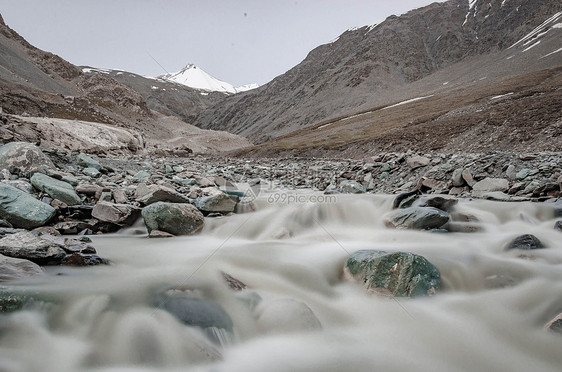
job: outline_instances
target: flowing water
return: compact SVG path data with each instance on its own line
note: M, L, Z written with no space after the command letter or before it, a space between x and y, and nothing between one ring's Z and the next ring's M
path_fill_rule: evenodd
M562 311L562 234L553 229L555 221L551 206L537 203L503 203L483 201L460 201L455 209L478 218L482 230L472 233L438 233L387 229L382 216L391 209L392 197L371 195L333 197L311 204L313 193L302 193L301 203L268 203L266 195L261 195L255 212L207 220L205 230L200 235L167 239L149 239L132 231L92 238L99 254L112 260L112 265L86 268L51 267L43 278L3 286L8 289L32 293L45 300L20 311L0 316L0 371L382 371L560 371L562 367L562 335L543 330L544 324ZM360 284L343 280L342 269L349 254L361 249L401 250L421 254L438 267L442 277L441 289L435 296L413 299L368 295ZM186 326L153 298L167 289L184 292L219 305L232 320L232 328ZM513 237L527 232L538 236L548 248L530 251L504 251L504 247ZM220 273L226 273L248 285L246 290L232 291Z

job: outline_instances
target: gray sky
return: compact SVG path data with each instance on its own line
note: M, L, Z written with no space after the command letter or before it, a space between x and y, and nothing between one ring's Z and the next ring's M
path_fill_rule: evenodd
M399 14L434 2L426 0L174 0L0 0L0 11L6 23L32 44L42 49L59 55L77 65L120 69L154 77L165 72L149 55L152 55L168 72L176 72L189 63L194 63L215 77L235 85L254 83L264 84L302 61L310 50L335 38L350 27L373 23L393 14Z

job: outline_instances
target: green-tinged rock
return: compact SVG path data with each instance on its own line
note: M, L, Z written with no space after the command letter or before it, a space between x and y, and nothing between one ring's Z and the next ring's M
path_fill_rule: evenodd
M81 199L76 193L72 185L63 181L58 180L41 173L35 173L30 180L34 187L46 193L54 199L57 199L69 205L74 205L81 204Z
M101 170L102 166L99 162L88 155L86 154L81 153L77 156L76 161L77 159L77 164L85 168L93 168L97 170Z
M530 169L526 168L525 168L516 173L515 178L518 180L523 180L528 176L530 175L531 171Z
M36 199L32 196L22 191L11 186L0 183L0 218L4 219L17 228L31 229L45 225L48 221L52 219L56 212L54 208Z
M340 183L340 188L343 193L349 193L354 194L365 193L366 191L365 187L358 182L357 181L349 180L345 180Z
M183 203L175 203L157 202L146 207L142 210L142 214L149 233L153 230L160 230L175 235L190 235L198 232L203 228L204 222L204 217L202 213L191 204Z
M2 289L0 292L0 314L5 313L9 313L21 310L30 309L34 309L51 310L56 303L54 299L50 299L38 293L33 293L13 291L8 289Z
M151 173L147 171L143 170L142 170L138 172L133 176L133 182L138 183L146 182L150 179L151 175Z
M412 229L421 229L419 230L439 228L449 221L449 213L433 207L408 207L410 208L399 209L392 212L387 215L384 220L386 226L395 228Z
M233 212L236 206L236 202L229 196L222 192L215 195L198 198L195 202L195 206L200 210L205 212L209 212L228 213Z
M435 294L438 290L440 285L440 271L423 256L405 252L396 252L390 253L374 250L361 250L351 255L346 264L345 270L355 280L363 282L367 290L382 294L389 294L393 296L406 297L426 296Z
M31 143L21 142L11 142L0 147L0 169L6 168L7 169L13 166L18 168L22 171L26 172L41 171L45 171L48 169L54 169L55 167L51 160L42 152L40 148Z
M93 178L97 178L101 177L101 174L98 170L94 168L88 167L89 168L84 168L82 171L83 174L89 177Z

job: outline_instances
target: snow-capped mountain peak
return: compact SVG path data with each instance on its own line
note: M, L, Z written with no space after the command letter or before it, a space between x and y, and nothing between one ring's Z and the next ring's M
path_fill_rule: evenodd
M212 76L200 68L193 64L188 64L178 72L162 75L158 77L160 79L174 82L188 86L192 88L210 92L217 92L230 93L232 94L253 89L259 86L256 84L250 84L239 87L235 87L231 84L220 80Z

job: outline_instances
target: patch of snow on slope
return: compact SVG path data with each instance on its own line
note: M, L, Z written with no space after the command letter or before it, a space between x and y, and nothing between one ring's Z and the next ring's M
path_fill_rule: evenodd
M540 36L544 36L549 29L545 29L545 27L547 27L549 23L552 23L556 21L562 16L562 12L558 12L551 17L549 18L524 37L509 47L508 49L512 48L517 45L523 42L523 43L529 40L530 39L535 38ZM557 27L552 27L555 28L559 28Z
M430 95L426 96L418 97L404 101L382 108L382 110L388 109L394 107L406 104L420 100L431 97L434 95Z
M514 92L509 92L511 93L507 93L502 95L498 95L490 98L490 100L493 100L509 96L514 94Z
M549 56L562 51L562 48L561 48L557 50L556 50L541 57L539 58L541 59Z
M538 43L539 45L541 41L539 39L537 42L528 47L521 52L525 52L538 45Z

